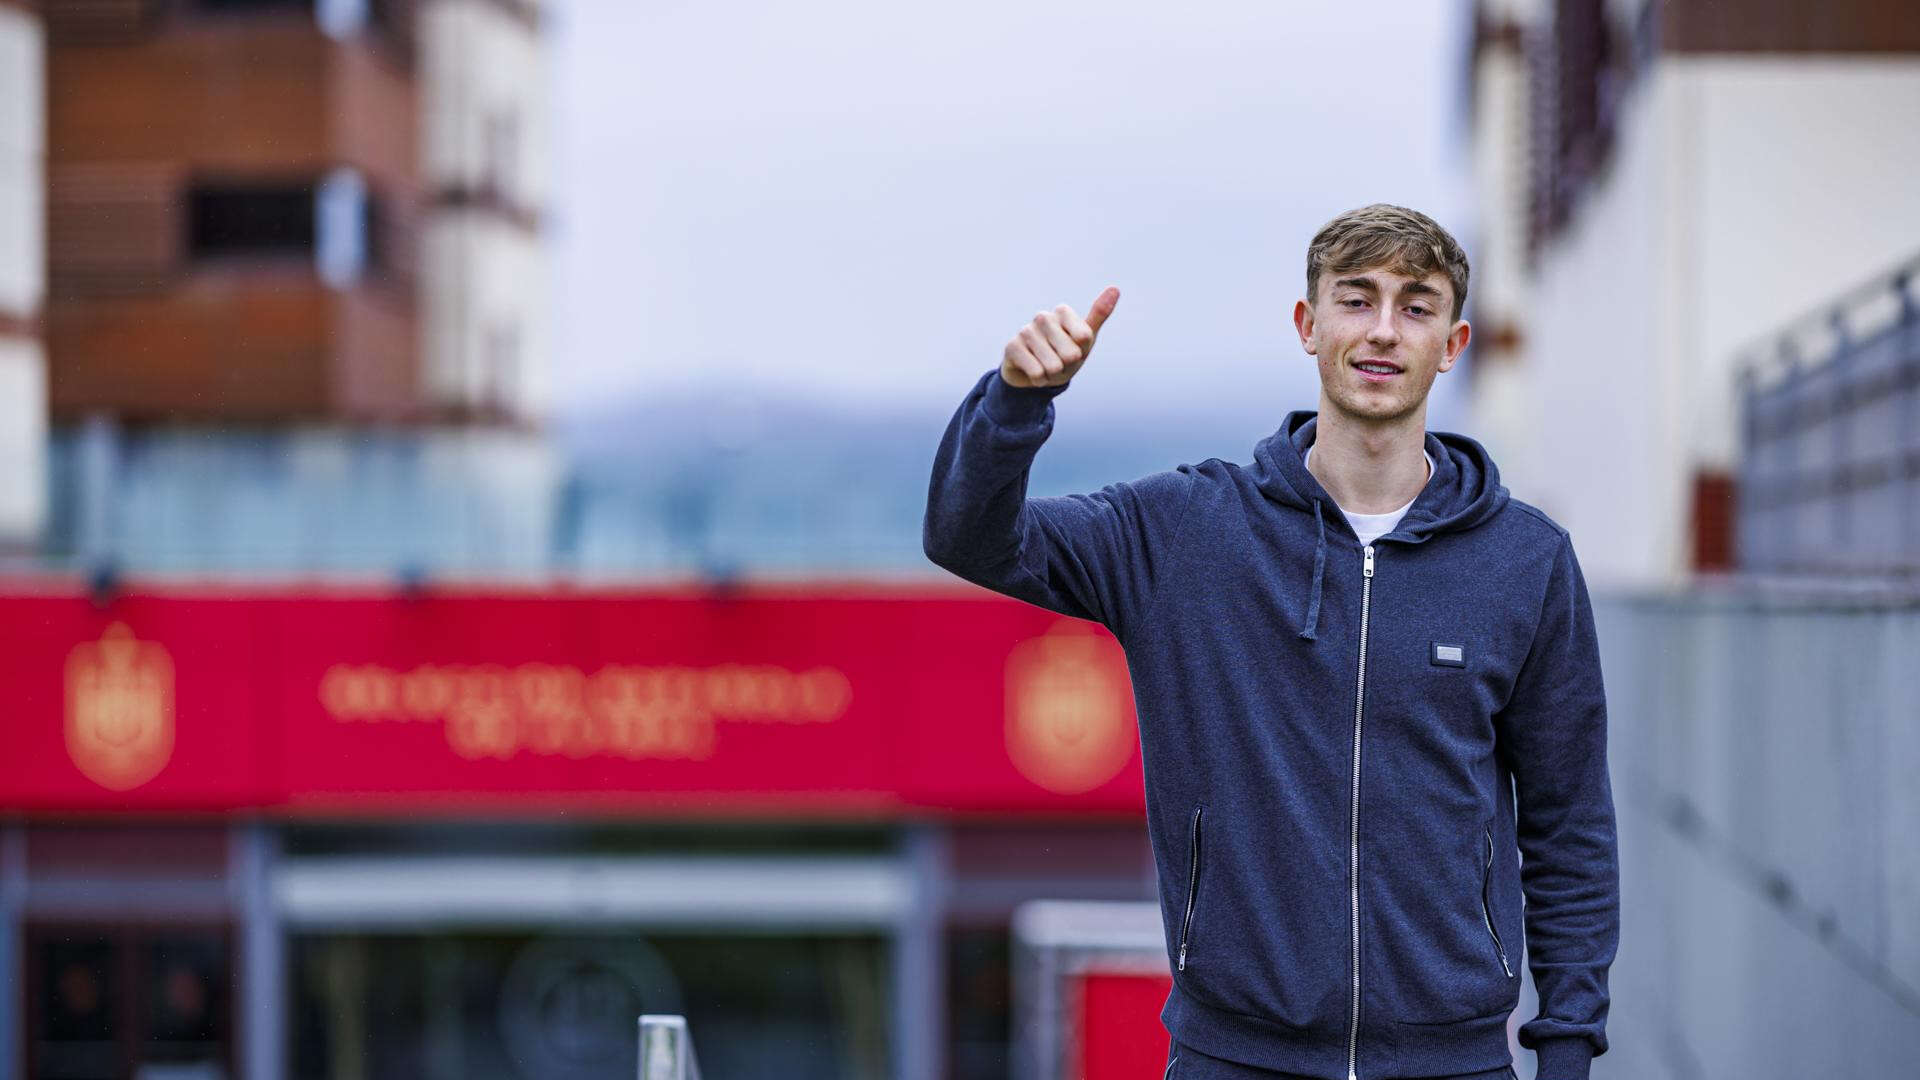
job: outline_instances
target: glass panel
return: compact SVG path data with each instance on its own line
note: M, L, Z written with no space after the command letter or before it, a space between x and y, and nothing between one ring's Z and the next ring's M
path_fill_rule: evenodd
M1002 1080L1009 1075L1010 1005L1010 935L1006 926L954 927L948 932L948 1002L949 1052L948 1075L954 1080Z
M890 1074L889 997L886 942L878 937L643 936L631 934L365 936L333 935L296 938L291 947L293 1004L289 1075L296 1080L587 1080L637 1074L637 1018L643 1013L684 1014L705 1076L778 1076L786 1080L877 1080Z
M115 1022L120 946L102 933L79 931L70 935L54 930L37 943L37 1006L28 1008L35 1020L33 1042L34 1075L49 1080L113 1080L119 1076L121 1063Z
M156 1080L161 1076L180 1079L224 1076L229 1034L229 998L230 972L225 942L217 933L166 935L146 942L142 948L142 1041L137 1052L140 1065L136 1076Z
M196 258L216 255L303 252L312 250L315 242L314 188L309 183L281 186L224 187L204 186L193 189L189 195L190 253Z

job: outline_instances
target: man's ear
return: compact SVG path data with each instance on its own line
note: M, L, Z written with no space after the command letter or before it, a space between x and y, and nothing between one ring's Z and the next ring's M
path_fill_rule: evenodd
M1316 350L1312 340L1314 315L1311 304L1305 298L1296 302L1293 315L1293 321L1305 352L1310 355L1316 355Z
M1458 356L1467 345L1471 335L1471 327L1467 321L1461 320L1455 324L1448 337L1444 357L1437 370L1444 371L1450 370Z

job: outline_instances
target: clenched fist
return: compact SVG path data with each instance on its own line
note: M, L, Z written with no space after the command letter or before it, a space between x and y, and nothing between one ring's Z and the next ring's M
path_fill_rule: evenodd
M1085 361L1101 328L1118 303L1119 289L1110 286L1097 296L1084 320L1068 305L1062 303L1050 311L1041 311L1008 342L999 373L1008 384L1017 387L1057 386L1067 383Z

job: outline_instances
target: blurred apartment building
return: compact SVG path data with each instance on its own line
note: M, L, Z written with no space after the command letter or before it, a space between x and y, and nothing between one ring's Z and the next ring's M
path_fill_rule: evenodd
M1662 588L1722 570L1878 572L1920 567L1920 540L1900 510L1920 496L1903 455L1920 443L1893 441L1913 413L1920 348L1906 338L1913 302L1910 262L1920 250L1920 202L1911 197L1920 153L1920 20L1899 0L1846 0L1814 6L1778 0L1478 0L1470 76L1473 170L1479 201L1470 407L1511 488L1555 516L1581 540L1583 566L1597 583ZM1750 425L1742 405L1750 369L1761 390L1782 385L1782 337L1810 320L1827 336L1784 365L1801 371L1768 421ZM1817 374L1813 361L1867 349L1867 380ZM1761 439L1782 457L1758 473Z
M40 540L46 560L159 572L350 571L428 562L459 568L465 556L507 566L540 558L555 466L543 431L547 360L545 56L537 4L524 0L49 0L6 9L23 63L4 67L22 91L7 94L8 213L34 227L12 230L2 304L21 313L4 325L14 343L40 333L43 355L10 342L5 377L34 393L7 394L9 461L47 449L48 469L10 470L5 525ZM22 194L12 187L21 161L34 183Z

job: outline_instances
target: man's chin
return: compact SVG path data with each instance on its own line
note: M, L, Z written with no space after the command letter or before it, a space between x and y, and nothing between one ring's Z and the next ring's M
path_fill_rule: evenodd
M1334 410L1357 421L1369 423L1382 423L1399 421L1416 412L1420 406L1418 401L1410 403L1397 400L1374 400L1352 401L1329 395L1325 398Z

